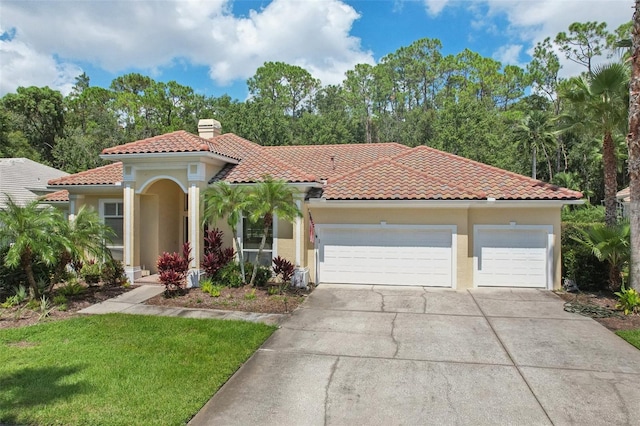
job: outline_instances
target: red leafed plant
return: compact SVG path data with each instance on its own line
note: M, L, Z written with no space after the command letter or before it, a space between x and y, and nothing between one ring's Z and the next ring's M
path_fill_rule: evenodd
M201 265L207 276L214 278L220 270L234 259L235 255L234 249L230 247L223 249L222 244L223 232L216 228L216 229L206 231L204 239L205 243L204 248L204 255Z
M157 265L160 281L165 287L165 295L170 296L175 294L184 290L186 286L186 279L189 268L189 264L193 260L190 255L191 251L190 242L185 242L182 247L182 254L176 252L172 253L165 252L158 257Z
M295 268L293 263L279 256L273 259L273 270L275 274L280 276L284 283L289 283L294 273Z

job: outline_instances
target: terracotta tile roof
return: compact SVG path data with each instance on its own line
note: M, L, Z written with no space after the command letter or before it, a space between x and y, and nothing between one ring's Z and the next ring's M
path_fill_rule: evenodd
M393 157L393 160L443 182L454 182L458 185L463 185L466 189L475 193L484 193L486 197L505 200L528 199L581 199L583 195L579 192L559 187L524 176L438 150L424 146L420 146Z
M274 156L309 173L316 175L318 179L323 180L350 172L365 165L386 157L391 157L411 149L407 146L396 143L376 143L366 144L357 144L319 145L295 146L274 146L264 147L265 150Z
M431 176L389 159L381 159L364 167L360 168L340 177L328 180L323 193L324 198L338 200L438 200L451 199L481 199L486 197L481 191L477 193L441 180L436 177Z
M231 183L252 183L261 180L264 176L268 175L276 179L281 179L291 182L317 182L317 177L313 174L307 172L293 164L288 163L269 153L264 147L232 134L226 134L211 139L212 144L216 150L230 156L236 156L241 159L240 164L225 167L215 176L211 179L210 183L222 179Z
M182 130L153 137L102 150L103 155L126 154L162 153L183 152L211 152L221 155L225 155L217 151L210 140L204 139L185 131ZM237 160L238 157L231 157Z
M61 190L46 195L41 198L41 201L46 202L68 202L69 200L69 192L66 190Z
M123 181L123 171L122 162L117 162L112 164L107 165L59 178L50 180L48 183L49 186L70 185L112 185Z

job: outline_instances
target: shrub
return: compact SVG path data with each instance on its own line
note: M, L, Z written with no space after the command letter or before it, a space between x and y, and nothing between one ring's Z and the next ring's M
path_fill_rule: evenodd
M279 256L273 259L273 271L275 275L280 277L285 284L290 282L295 270L295 267L293 263Z
M77 280L69 280L67 283L57 289L57 294L66 297L71 297L79 295L85 292L86 288L80 284Z
M244 294L244 299L247 300L255 300L257 297L255 288L252 289L252 290Z
M222 248L222 242L223 232L216 228L212 230L208 230L205 235L204 253L201 265L207 276L214 278L220 270L234 259L235 255L234 249L230 247L225 249Z
M235 262L231 262L224 266L218 273L216 278L216 282L222 286L235 287L241 287L243 283L239 264Z
M633 289L626 289L623 284L620 291L614 293L619 299L616 305L616 309L622 309L625 315L629 315L631 313L637 313L640 309L640 293Z
M157 267L159 274L159 280L165 287L165 296L171 296L179 292L183 291L186 286L186 279L189 268L189 264L192 259L190 255L191 250L189 242L185 242L182 248L182 254L176 253L169 253L165 252L159 256L157 263Z
M53 299L53 301L54 305L59 306L66 305L68 300L67 297L61 294L57 294Z
M272 278L272 273L270 268L265 266L260 265L257 270L256 277L254 282L255 286L260 287L262 287L266 285L268 281Z
M562 225L562 232L561 236L562 246L562 274L565 278L569 278L574 280L581 290L602 290L606 288L609 278L609 274L607 264L596 260L591 250L573 238L582 238L582 230L590 229L597 224L590 223L582 223L564 222Z
M90 260L81 267L80 274L81 276L87 284L96 284L100 282L101 277L102 273L101 269L101 265L94 260Z
M122 285L127 279L125 274L124 267L122 262L109 257L109 258L103 265L101 277L102 283L108 285L113 286Z
M10 247L0 247L0 297L5 296L10 296L13 292L13 288L27 283L27 279L24 270L19 267L12 268L5 265L4 260L9 248ZM33 264L33 270L36 281L44 281L49 282L51 277L54 273L55 267L51 265L47 265L36 258Z

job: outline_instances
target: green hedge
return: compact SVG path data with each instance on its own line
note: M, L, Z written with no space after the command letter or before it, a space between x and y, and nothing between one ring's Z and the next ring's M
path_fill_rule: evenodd
M562 243L562 277L573 279L581 290L602 290L607 288L608 278L608 266L606 262L601 262L592 254L591 250L570 237L581 237L580 230L590 228L598 223L587 223L563 222L561 239Z

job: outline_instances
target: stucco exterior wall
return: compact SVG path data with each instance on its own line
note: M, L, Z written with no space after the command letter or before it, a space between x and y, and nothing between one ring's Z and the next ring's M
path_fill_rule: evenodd
M390 224L435 225L456 225L456 289L460 290L473 288L473 266L474 246L473 235L474 225L485 224L508 225L513 222L519 225L552 225L554 233L553 268L553 288L559 288L561 283L560 207L533 208L529 207L519 208L485 207L474 208L470 207L460 208L333 208L326 207L316 208L310 207L315 224L378 224L383 221ZM306 263L310 270L310 276L313 281L316 276L316 268L315 249L308 239L309 225L307 213L308 205L305 205L305 243Z

